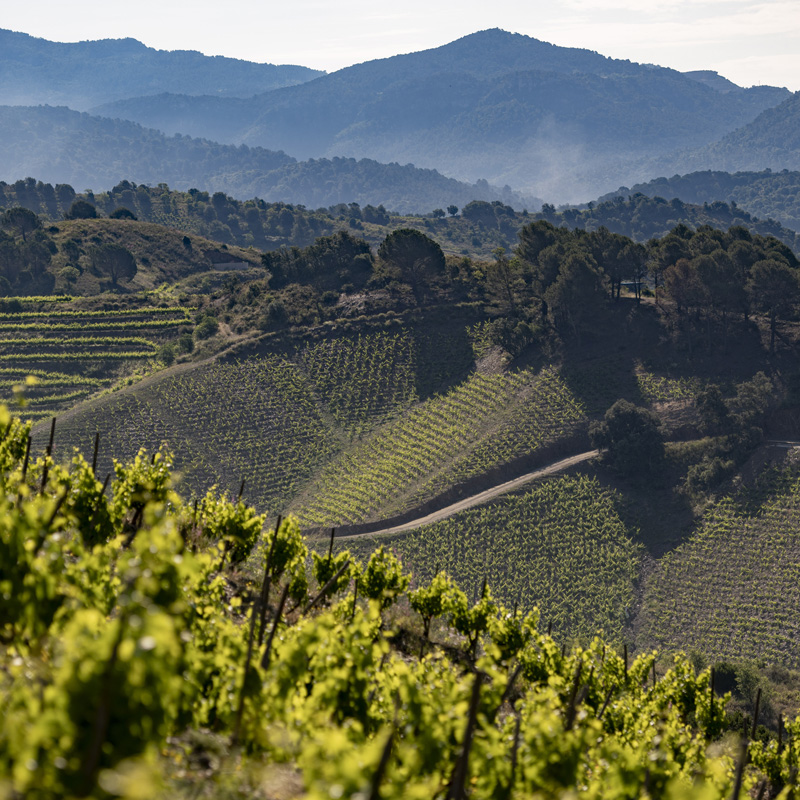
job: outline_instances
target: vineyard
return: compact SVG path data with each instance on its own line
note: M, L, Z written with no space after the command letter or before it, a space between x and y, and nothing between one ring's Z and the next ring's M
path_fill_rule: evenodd
M395 333L379 333L329 339L306 345L299 354L299 361L308 378L315 395L323 401L326 409L336 423L352 434L356 435L371 428L395 411L405 408L417 399L415 381L417 364L413 339L407 334Z
M652 373L639 366L636 371L636 378L639 390L643 399L648 403L653 403L675 401L690 401L694 399L702 387L701 381L694 378L673 378Z
M184 485L197 489L215 483L231 493L246 480L246 496L256 498L262 506L280 505L293 495L319 465L339 449L339 443L314 402L309 384L296 364L277 355L238 362L215 362L166 376L134 391L114 394L59 422L59 445L66 454L73 445L88 450L98 430L103 440L99 463L103 471L110 471L112 457L137 451L141 445L153 453L165 442L173 447Z
M800 626L796 611L800 597L800 470L796 464L783 470L774 469L761 476L757 485L734 496L725 497L709 509L691 539L663 559L646 582L643 603L636 625L641 642L666 647L696 648L712 657L753 658L796 668L800 665Z
M250 507L210 491L196 503L185 503L172 491L169 454L162 451L117 464L108 491L80 455L64 466L28 449L30 428L0 411L0 588L5 599L0 608L0 791L4 797L69 798L366 798L436 800L582 796L596 800L638 797L689 798L792 797L800 765L800 721L785 720L781 737L755 736L758 707L747 737L737 734L709 669L698 673L683 655L662 663L650 651L633 656L598 639L572 646L537 613L510 609L495 599L491 584L468 596L444 571L412 589L404 564L382 547L362 562L348 553L310 554L293 517L271 527ZM610 514L610 501L587 484L572 487L585 503L584 514L604 514L606 530L593 546L610 549L625 536ZM554 482L526 504L557 517L569 488Z
M112 457L133 455L141 445L153 451L166 441L173 450L187 493L214 482L232 492L245 480L245 497L265 508L282 511L291 502L307 525L354 521L424 501L458 483L525 456L550 443L570 436L584 424L582 410L553 369L486 374L475 371L471 344L465 329L456 327L420 331L416 325L392 323L389 328L290 341L245 354L240 360L225 359L182 369L87 404L59 420L57 446L65 454L75 445L87 452L98 430L104 442L99 455L103 471L110 470ZM36 436L47 435L43 424Z
M50 416L70 407L98 391L109 387L123 375L155 358L158 346L190 328L189 309L178 307L152 307L102 310L81 308L78 299L59 298L28 298L25 306L36 305L38 309L0 312L0 399L9 402L17 396L23 395L26 403L25 416L32 419Z
M363 558L379 543L392 548L419 582L428 582L441 570L447 571L470 596L476 597L485 579L500 602L527 611L538 606L542 620L563 638L587 641L600 632L612 641L619 641L634 601L633 584L638 572L640 546L635 543L615 509L616 497L601 489L595 480L579 476L553 479L536 484L530 491L470 510L412 532L373 540L367 535L348 540L345 545Z
M551 368L537 374L529 370L491 375L475 373L446 394L431 397L380 429L332 463L309 488L307 495L293 506L305 525L335 525L366 520L380 512L385 516L400 512L434 496L455 483L481 474L558 438L572 433L583 419L581 408Z

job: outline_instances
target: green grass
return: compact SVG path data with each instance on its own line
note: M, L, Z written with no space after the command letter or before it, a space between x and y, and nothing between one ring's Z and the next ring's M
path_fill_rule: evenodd
M800 598L800 469L797 465L783 470L772 470L762 475L755 489L722 499L707 511L690 540L663 558L645 585L643 604L636 624L642 645L674 649L696 649L712 657L759 659L792 667L800 667L800 617L796 614Z
M44 325L48 332L67 331L77 333L88 331L94 332L108 330L153 329L159 330L178 327L192 323L186 316L170 319L108 321L85 323L53 322L49 319L42 319L36 322L18 323L0 322L0 332L40 331Z
M6 312L0 313L0 320L16 318L59 318L63 319L72 318L107 317L155 315L169 315L186 317L191 309L180 306L165 307L157 306L155 307L136 307L128 309L121 309L117 308L108 310L96 309L62 309L50 311L44 310L17 312ZM17 300L26 298L13 298Z
M600 631L618 642L634 601L634 584L642 552L616 511L617 495L601 488L596 480L580 476L565 476L536 483L530 491L462 512L442 522L377 540L366 535L340 543L363 558L380 543L392 548L419 585L428 582L440 569L449 573L474 598L478 593L485 577L495 596L508 606L528 609L539 606L543 626L552 623L555 634L587 640Z
M74 348L89 347L96 347L107 348L121 346L135 346L155 348L155 343L144 337L106 336L60 336L56 337L44 336L32 336L28 337L0 337L0 342L4 348L13 348L27 350L31 349L48 348L68 352Z
M68 352L64 351L25 353L0 353L0 361L13 362L26 362L75 361L81 362L94 361L125 361L137 359L151 358L154 354L154 348L147 350L113 352L109 351L88 351Z

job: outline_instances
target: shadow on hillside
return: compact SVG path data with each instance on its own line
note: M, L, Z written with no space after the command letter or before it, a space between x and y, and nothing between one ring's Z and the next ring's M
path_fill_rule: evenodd
M414 325L409 329L413 338L416 358L415 386L419 400L424 400L435 394L443 393L462 382L475 368L473 348L467 333L466 324L458 324Z
M643 545L651 558L658 559L673 550L689 538L693 532L697 520L689 499L686 495L675 492L669 481L631 482L621 477L601 462L593 462L580 470L586 474L595 477L602 486L615 492L618 513L628 529L637 532L633 539Z
M644 404L634 370L637 363L663 346L663 331L654 307L645 304L639 305L632 299L622 298L587 325L578 337L573 337L564 344L562 374L570 389L584 404L590 415L600 415L618 399L622 398L639 405Z
M651 302L637 304L633 298L623 298L600 315L576 337L566 341L562 348L563 366L562 374L573 392L582 400L591 415L600 415L620 397L643 406L648 404L637 383L636 364L660 377L719 384L724 394L733 394L738 383L750 379L759 370L787 372L797 370L798 352L794 346L781 343L772 356L767 351L768 340L764 330L751 320L745 324L741 319L730 319L724 331L719 321L693 320L678 316L673 308L658 308Z

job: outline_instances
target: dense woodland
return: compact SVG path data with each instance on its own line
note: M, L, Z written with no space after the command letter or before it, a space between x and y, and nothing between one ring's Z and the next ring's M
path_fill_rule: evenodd
M662 236L679 224L694 228L707 225L725 230L732 226L745 226L754 233L776 237L798 253L800 246L796 233L773 221L761 221L737 205L717 202L698 205L639 194L615 196L587 207L557 209L546 203L539 212L515 211L513 207L499 201L471 200L461 208L453 202L422 216L401 215L381 205L346 203L312 209L299 204L269 203L258 198L242 202L220 192L211 193L192 189L186 192L171 190L166 183L150 186L123 180L108 191L78 193L68 184L51 185L29 178L9 184L0 182L0 209L21 206L54 223L69 214L73 203L80 200L93 206L98 217L130 214L137 220L157 223L231 245L269 250L285 246L308 247L317 237L345 229L377 246L387 234L398 227L412 227L435 239L447 253L488 258L497 247L514 248L520 227L538 218L568 229L579 228L590 231L603 227L642 242Z
M617 191L600 198L600 202L637 193L668 198L678 198L688 204L712 204L716 202L734 203L754 216L763 220L772 219L796 231L800 228L800 172L785 169L780 171L742 172L733 173L709 170L665 178L658 178L631 188L622 187Z

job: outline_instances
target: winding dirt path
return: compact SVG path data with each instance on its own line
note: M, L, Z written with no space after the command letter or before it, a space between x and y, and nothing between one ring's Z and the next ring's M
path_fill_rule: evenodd
M335 537L337 542L369 536L378 538L413 529L421 526L440 521L462 511L484 503L498 496L514 490L538 478L557 473L577 464L591 459L599 455L600 451L595 449L563 459L464 499L415 520L388 528L375 531L339 536Z

